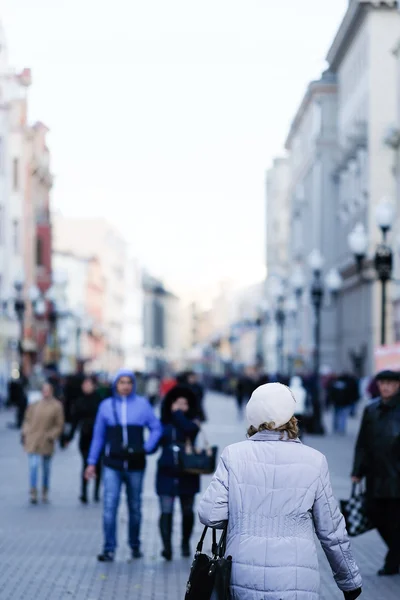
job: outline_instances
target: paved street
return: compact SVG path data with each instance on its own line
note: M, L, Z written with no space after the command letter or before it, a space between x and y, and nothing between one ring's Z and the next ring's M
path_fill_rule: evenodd
M176 527L176 561L166 565L159 556L161 548L157 529L158 507L154 492L154 475L155 459L151 460L147 474L144 507L143 546L145 557L143 561L128 563L129 554L125 543L126 515L124 506L120 513L120 546L116 563L109 565L99 565L94 557L101 548L101 506L90 505L82 507L78 501L78 480L80 461L75 445L55 456L53 466L52 503L48 506L29 506L27 499L27 461L18 442L18 432L7 429L6 424L13 416L9 413L0 413L0 470L2 477L0 492L0 600L125 600L178 600L183 598L190 562L179 557L179 527ZM395 600L400 596L400 577L382 580L375 575L383 560L384 547L376 533L373 532L353 541L354 550L364 576L364 600ZM338 497L346 497L349 492L349 473L356 425L353 421L348 438L308 438L307 442L326 453L330 464L335 491ZM238 423L233 401L229 398L210 393L206 404L211 423L207 427L210 440L222 447L244 437L244 426ZM344 598L335 586L324 556L321 556L322 584L322 600L331 600Z

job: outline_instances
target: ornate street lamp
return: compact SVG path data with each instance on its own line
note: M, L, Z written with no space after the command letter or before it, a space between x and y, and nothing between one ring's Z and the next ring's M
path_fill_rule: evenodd
M282 280L278 278L273 290L273 294L276 302L275 315L275 319L277 327L277 340L276 344L277 358L277 365L278 373L282 375L284 371L284 330L286 321L284 288Z
M395 206L391 200L384 198L377 205L375 213L377 226L381 229L382 235L382 242L377 246L373 262L377 277L381 284L381 345L385 345L386 341L386 324L387 316L386 312L387 300L387 283L392 279L393 263L393 252L391 248L387 243L387 237L388 233L391 228L395 214ZM349 246L354 255L357 265L358 274L362 274L364 261L367 255L368 245L368 238L363 224L358 223L348 237Z
M322 279L322 271L324 264L324 259L321 253L318 249L314 249L309 256L309 265L313 274L313 279L311 287L311 298L314 311L314 344L313 367L315 382L314 411L314 432L318 434L324 434L324 430L322 422L321 397L321 383L320 379L321 357L321 309L322 311L325 288L329 291L331 295L336 296L340 290L342 283L341 277L339 273L336 269L331 269L328 273L325 279L325 286Z

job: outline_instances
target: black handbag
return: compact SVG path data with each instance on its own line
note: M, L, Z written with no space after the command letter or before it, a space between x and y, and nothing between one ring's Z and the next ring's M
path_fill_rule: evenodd
M180 449L179 456L179 460L180 470L185 473L203 475L214 474L216 467L216 463L218 450L218 446L210 446L203 431L201 430L204 440L204 448L201 449L194 447L190 439L187 439L186 444Z
M369 517L368 512L367 501L366 494L362 487L354 483L352 489L350 500L342 500L340 504L346 523L347 532L350 537L354 537L374 529L374 526Z
M203 545L208 528L209 527L205 527L197 547L196 553L191 568L189 577L186 588L185 600L211 600L212 596L216 600L229 600L230 596L230 583L232 564L232 556L225 558L227 529L228 525L226 524L222 532L219 542L217 544L216 535L216 530L212 528L212 556L203 553Z

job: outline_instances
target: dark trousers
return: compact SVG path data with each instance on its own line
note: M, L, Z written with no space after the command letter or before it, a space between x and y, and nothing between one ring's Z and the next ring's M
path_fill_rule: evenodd
M400 565L400 499L374 499L371 503L371 518L382 538L388 547L388 552L385 561L385 566L389 569L397 569Z
M160 523L161 533L163 540L165 549L170 551L171 547L172 524L173 518L173 512L175 499L173 496L161 495L159 498L160 502L161 516ZM182 517L182 546L189 543L194 524L194 496L180 496L179 499L181 507Z
M81 496L83 499L87 499L87 492L88 482L85 476L85 471L88 465L87 461L89 453L89 448L86 446L80 446L80 451L82 459L81 485ZM96 466L96 478L94 484L95 485L94 496L95 501L99 500L100 489L101 483L101 476L102 470L101 461L100 459Z
M193 515L194 496L180 496L179 498L181 507L182 515L183 516ZM162 514L172 514L173 512L175 498L171 496L162 495L158 498L160 498L160 506Z

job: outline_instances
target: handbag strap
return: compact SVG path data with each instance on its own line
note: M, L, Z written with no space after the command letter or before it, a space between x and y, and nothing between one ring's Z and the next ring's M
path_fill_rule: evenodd
M228 526L228 522L227 522L224 527L220 537L220 539L217 546L217 551L214 555L222 559L224 557L226 550L226 545Z
M204 540L209 527L205 526L202 534L197 546L197 552L201 553L202 552Z
M217 543L217 538L216 529L212 527L212 555L216 558L223 558L226 548L226 542L228 526L227 522L224 527L220 538ZM196 549L198 553L202 553L204 541L209 527L205 526L204 528Z

